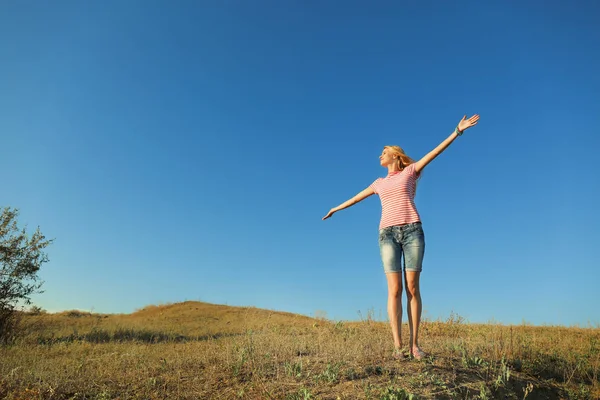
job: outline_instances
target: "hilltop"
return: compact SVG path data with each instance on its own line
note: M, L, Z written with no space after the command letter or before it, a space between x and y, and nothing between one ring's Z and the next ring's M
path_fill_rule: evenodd
M97 314L73 310L52 314L25 315L20 339L14 344L0 349L0 398L15 399L286 399L404 399L427 398L585 399L600 398L600 329L465 324L461 319L423 322L421 344L430 354L424 361L396 360L391 357L391 337L388 324L367 319L359 322L335 322L277 311L193 302L144 307L130 314ZM403 326L403 337L408 338L407 326Z

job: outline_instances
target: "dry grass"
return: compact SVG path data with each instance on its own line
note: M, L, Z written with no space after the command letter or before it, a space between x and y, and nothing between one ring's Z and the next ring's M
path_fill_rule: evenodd
M99 315L74 311L57 314L28 315L24 319L24 330L18 343L0 349L0 398L22 399L308 399L510 398L517 399L600 398L600 329L465 324L455 315L447 321L424 321L422 328L422 347L432 354L426 361L396 361L391 358L391 335L388 325L368 318L361 322L333 322L267 310L222 306L196 302L147 307L129 315Z

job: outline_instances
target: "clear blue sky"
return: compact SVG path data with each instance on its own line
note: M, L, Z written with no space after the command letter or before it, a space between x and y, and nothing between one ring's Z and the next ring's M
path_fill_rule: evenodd
M191 300L259 307L311 315L320 309L333 319L356 319L373 309L376 318L386 318L386 285L376 240L381 205L376 195L322 222L325 212L359 192L385 173L377 159L384 145L400 144L412 158L420 158L447 137L464 114L480 113L482 120L425 169L416 198L427 240L422 283L425 317L446 318L452 311L474 322L486 322L583 325L600 323L600 264L595 250L600 242L599 184L597 156L600 146L600 4L593 1L398 2L308 1L66 1L52 2L0 2L0 63L1 205L20 208L20 223L56 239L41 273L47 291L33 300L47 310L84 309L108 313L131 312L146 305Z

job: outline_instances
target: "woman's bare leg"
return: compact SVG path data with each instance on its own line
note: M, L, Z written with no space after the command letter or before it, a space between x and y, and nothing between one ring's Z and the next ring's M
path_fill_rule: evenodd
M402 346L401 334L402 312L402 281L400 273L386 273L386 275L388 286L388 300L387 307L395 348L398 349Z
M420 272L409 271L405 271L405 278L407 301L407 305L410 339L409 345L413 354L415 348L419 349L418 338L419 328L422 311L422 303L419 284Z

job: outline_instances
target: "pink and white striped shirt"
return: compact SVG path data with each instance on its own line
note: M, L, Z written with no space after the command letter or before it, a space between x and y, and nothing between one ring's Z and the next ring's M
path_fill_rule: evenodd
M415 170L415 164L413 163L401 171L390 173L387 177L376 179L370 186L380 198L382 207L381 219L379 229L391 226L407 224L421 221L415 205L414 200L416 189L416 182L418 175Z

